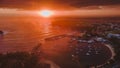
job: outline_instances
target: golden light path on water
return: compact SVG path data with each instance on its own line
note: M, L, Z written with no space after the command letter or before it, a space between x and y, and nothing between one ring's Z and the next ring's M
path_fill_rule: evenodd
M49 33L50 31L51 23L50 19L48 19L44 18L40 21L44 23L42 23L44 28L44 30L43 28L44 33Z

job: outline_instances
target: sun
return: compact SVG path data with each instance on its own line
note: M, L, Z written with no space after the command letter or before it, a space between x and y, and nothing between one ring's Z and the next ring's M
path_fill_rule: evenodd
M41 10L40 13L41 16L46 17L50 17L55 13L53 11L49 10Z

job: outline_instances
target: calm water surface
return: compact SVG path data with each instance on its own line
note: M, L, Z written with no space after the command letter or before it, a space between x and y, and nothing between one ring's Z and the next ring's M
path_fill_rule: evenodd
M50 37L62 34L70 33L71 31L71 30L59 28L60 27L54 27L51 25L51 21L48 19L24 19L26 20L22 19L6 19L2 20L1 18L0 23L0 30L4 31L4 36L2 36L4 37L0 36L0 52L4 52L17 51L25 50L28 51L35 46L40 42L44 42L44 39Z

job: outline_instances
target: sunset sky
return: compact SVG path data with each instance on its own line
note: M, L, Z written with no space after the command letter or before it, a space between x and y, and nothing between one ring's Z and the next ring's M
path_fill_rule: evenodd
M44 10L45 9L49 10L54 11L55 14L53 15L58 16L68 16L70 15L75 16L79 16L83 17L85 16L92 17L90 16L94 17L99 16L97 17L110 16L120 16L120 0L0 0L0 14L3 15L7 14L8 15L17 15L15 14L20 15L26 14L29 15L38 15L40 10Z

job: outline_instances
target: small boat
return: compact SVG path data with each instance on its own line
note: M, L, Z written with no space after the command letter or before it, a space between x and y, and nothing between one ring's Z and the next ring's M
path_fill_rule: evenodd
M4 32L0 30L0 35L3 35L4 33Z

